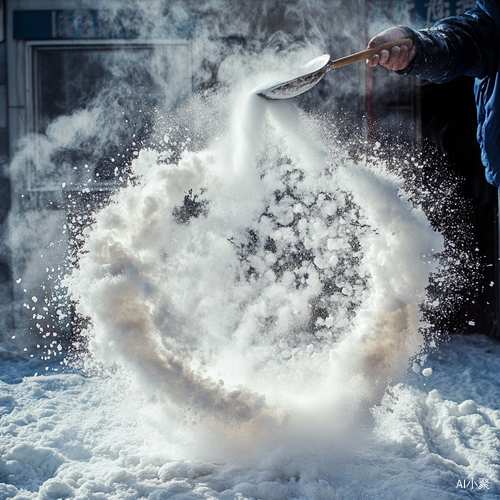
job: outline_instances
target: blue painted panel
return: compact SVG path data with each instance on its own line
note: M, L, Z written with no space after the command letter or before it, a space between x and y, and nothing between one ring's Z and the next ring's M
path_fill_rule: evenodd
M195 37L196 17L192 14L181 17L167 11L162 19L148 19L142 10L122 9L115 11L109 10L75 9L68 10L14 11L14 38L31 40L60 39L110 39L159 38L176 38L189 39Z
M52 39L52 11L13 11L13 23L14 39Z

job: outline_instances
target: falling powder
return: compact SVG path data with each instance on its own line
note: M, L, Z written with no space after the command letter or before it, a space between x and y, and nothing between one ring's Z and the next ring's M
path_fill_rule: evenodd
M163 153L144 148L131 165L136 181L117 193L112 203L98 214L79 257L79 267L65 280L80 315L89 319L88 340L92 362L119 366L139 391L153 396L173 415L203 435L204 450L236 451L287 443L291 450L307 434L309 444L324 442L327 435L337 444L358 436L372 405L380 402L388 384L399 379L423 343L419 305L424 299L430 273L436 271L438 261L421 257L438 253L443 247L442 237L431 228L422 211L410 205L401 189L401 182L376 163L369 165L354 162L339 148L335 149L317 134L310 120L288 102L269 102L251 93L236 102L232 125L223 139L199 152L184 152L178 164L165 165Z

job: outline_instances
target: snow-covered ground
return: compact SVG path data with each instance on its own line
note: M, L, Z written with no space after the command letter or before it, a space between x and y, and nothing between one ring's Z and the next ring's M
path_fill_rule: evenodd
M454 336L429 357L425 365L434 371L428 377L408 371L407 380L385 396L383 404L374 409L373 430L360 429L360 438L337 450L333 441L298 448L296 454L267 449L265 445L246 454L234 454L231 460L211 459L209 452L201 456L188 447L189 436L166 419L155 401L130 400L118 376L87 378L78 373L57 373L24 361L3 362L1 366L0 418L0 499L51 499L66 498L89 499L321 499L397 499L498 498L500 490L500 394L498 380L500 369L500 345L484 336ZM349 419L349 408L345 408L345 418ZM46 373L33 377L41 369Z

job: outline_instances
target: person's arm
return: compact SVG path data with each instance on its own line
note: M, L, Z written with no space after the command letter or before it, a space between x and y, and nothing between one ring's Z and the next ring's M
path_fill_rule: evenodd
M485 76L489 68L497 66L499 40L494 21L480 8L475 8L459 16L450 17L436 23L432 28L417 31L406 27L391 28L383 32L372 39L368 46L373 47L390 40L411 36L414 42L414 47L408 52L403 47L392 49L390 54L382 52L378 59L376 57L369 60L367 65L374 66L379 64L402 74L418 77L438 83L443 83L462 75L472 76L481 78Z

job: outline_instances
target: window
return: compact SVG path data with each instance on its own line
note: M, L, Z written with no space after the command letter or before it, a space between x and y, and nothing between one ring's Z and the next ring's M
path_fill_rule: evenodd
M42 135L39 139L41 143L54 132L58 120L74 114L74 120L65 120L68 127L59 148L57 141L52 141L49 148L40 147L36 163L30 167L30 188L34 190L55 189L67 180L75 166L89 165L95 178L100 181L115 182L116 164L111 164L109 158L133 142L134 138L147 133L147 116L156 108L167 110L179 104L191 91L190 45L187 41L177 40L173 42L164 41L157 43L121 42L93 43L77 42L30 43L32 96L28 111L29 127L32 131Z

